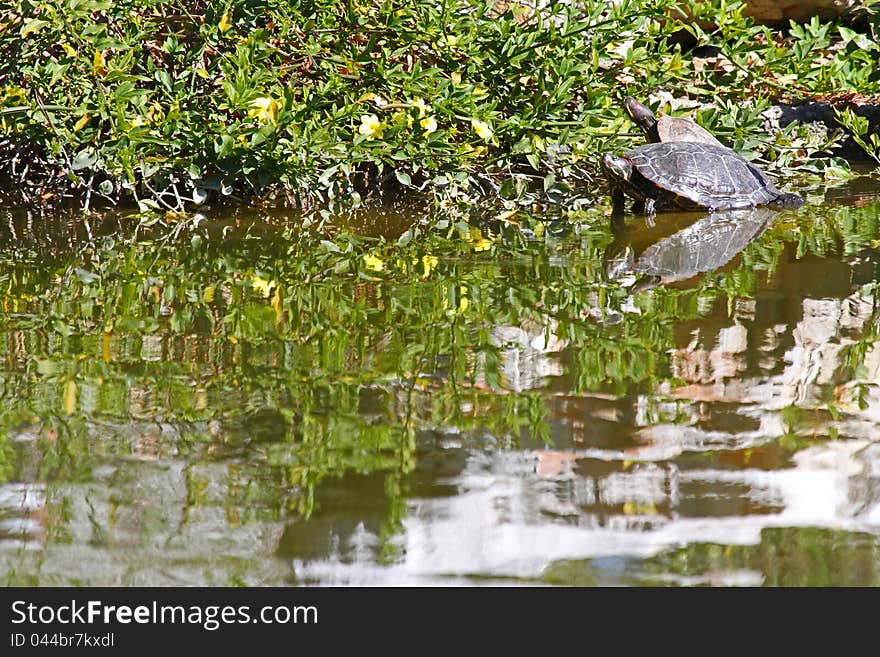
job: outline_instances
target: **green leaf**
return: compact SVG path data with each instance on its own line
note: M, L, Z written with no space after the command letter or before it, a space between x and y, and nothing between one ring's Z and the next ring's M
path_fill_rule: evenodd
M77 171L91 167L96 163L98 158L96 153L91 149L84 149L75 155L71 163L71 168L73 171Z
M45 26L50 24L50 21L35 18L26 22L22 27L20 31L20 36L24 38L32 34L39 32Z

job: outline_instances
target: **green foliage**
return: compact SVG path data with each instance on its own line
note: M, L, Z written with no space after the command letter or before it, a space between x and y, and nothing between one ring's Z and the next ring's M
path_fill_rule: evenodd
M867 118L855 114L849 107L836 113L839 121L850 133L857 144L864 150L867 155L880 164L880 134L874 133L869 133L869 124Z
M0 484L6 483L13 474L15 465L15 456L13 448L7 434L4 432L0 434Z
M678 0L568 3L552 1L533 14L515 8L499 15L492 2L459 0L444 3L379 1L294 3L236 0L219 6L149 0L112 3L101 0L13 0L0 19L0 112L6 153L42 161L30 171L54 170L91 198L134 198L145 208L177 209L215 197L277 194L302 205L329 199L356 199L390 188L428 189L439 199L463 200L489 192L527 204L526 191L571 203L596 183L598 152L632 144L618 101L625 92L642 98L654 90L670 89L717 102L717 110L700 117L738 148L779 162L780 167L795 166L824 144L781 142L762 133L759 115L771 98L848 90L874 94L880 86L876 40L846 27L816 22L792 27L786 36L743 18L740 3L684 3L691 16L721 18L711 29L682 13ZM684 30L719 55L709 62L683 50L674 36Z

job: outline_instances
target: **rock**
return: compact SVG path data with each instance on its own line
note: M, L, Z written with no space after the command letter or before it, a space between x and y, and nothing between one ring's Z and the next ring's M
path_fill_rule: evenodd
M769 25L787 24L789 20L800 23L807 22L814 16L824 21L839 17L846 11L860 4L853 0L747 0L744 15L754 18L756 22Z
M857 13L864 4L864 0L745 0L744 15L753 18L756 23L773 26L786 26L790 20L799 23L809 22L814 15L823 21L830 20ZM539 0L496 0L486 13L490 17L498 17L510 11L516 21L523 24L533 22L534 14L546 5ZM619 4L622 0L608 0L609 5ZM700 23L706 28L712 28L711 23ZM688 7L681 7L681 11L688 12Z
M835 109L842 110L848 107L856 114L868 119L868 134L880 134L880 98L848 93L844 93L824 98L810 99L794 103L782 103L775 105L763 114L765 122L764 126L768 133L772 134L794 122L806 125L809 130L825 133L842 128L837 120ZM866 161L872 158L853 140L851 136L847 136L831 154L852 161Z
M845 23L853 24L864 18L863 2L856 0L808 0L804 2L797 0L746 0L742 15L752 18L757 24L780 28L788 27L790 21L797 23L808 23L814 16L823 21L839 19ZM696 21L705 30L715 29L716 25L711 21ZM683 35L677 36L687 43L688 39ZM688 8L682 7L682 11L689 15Z

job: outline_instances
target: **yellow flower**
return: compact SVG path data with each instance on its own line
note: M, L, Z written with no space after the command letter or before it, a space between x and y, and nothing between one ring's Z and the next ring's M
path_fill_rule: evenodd
M471 228L469 234L469 240L473 245L474 251L484 251L490 249L492 245L492 241L483 236L479 228Z
M385 265L384 261L378 257L371 254L365 254L363 257L364 265L365 263L366 268L375 271L381 271L384 269Z
M424 134L428 135L436 131L438 126L436 120L431 116L425 118L420 121L420 125L424 130Z
M421 98L417 97L411 101L411 106L417 108L419 111L419 118L425 117L425 116L430 108Z
M412 127L414 120L410 114L403 110L399 110L392 115L391 120L393 124L398 127L402 127L406 126L408 128Z
M218 27L221 33L227 32L232 26L231 20L228 13L224 13L219 22Z
M494 133L487 123L484 122L477 119L472 119L471 122L473 129L479 137L485 141L489 141L493 136Z
M381 139L387 126L383 121L382 123L375 114L361 115L361 124L358 129L359 133L375 139Z
M106 61L102 52L97 49L94 54L93 61L93 72L98 75L102 76L106 75L107 71L106 65Z
M427 254L422 257L422 261L424 272L421 278L425 279L428 278L437 265L439 261L437 257L429 254Z
M258 292L265 298L269 297L273 288L277 285L275 281L267 280L255 275L253 278L251 283L254 290Z
M267 97L260 97L251 101L250 106L251 108L248 113L250 117L255 118L264 123L275 123L277 119L278 109L278 103L273 98Z

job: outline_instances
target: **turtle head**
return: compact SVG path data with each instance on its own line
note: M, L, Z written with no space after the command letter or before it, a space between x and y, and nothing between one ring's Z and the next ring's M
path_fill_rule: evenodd
M626 159L611 153L605 153L602 160L603 168L611 181L616 182L629 182L632 176L633 171L632 164Z
M606 256L605 269L606 277L610 280L620 280L633 273L635 260L635 251L630 245L626 245L618 252Z
M630 288L630 291L635 293L639 292L643 292L654 288L661 284L663 281L661 277L657 275L644 275L637 279Z
M642 131L648 134L653 130L657 123L657 119L648 107L631 97L627 96L623 102L624 108L631 119Z
M641 273L636 261L636 251L629 243L619 252L607 257L605 264L605 273L608 280L617 282L626 288L630 293L636 293L648 290L658 286L662 281L661 276Z

